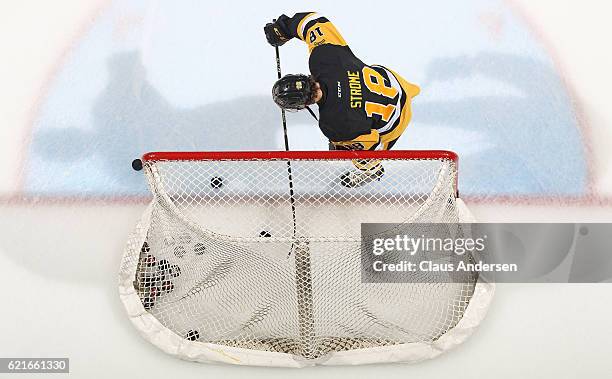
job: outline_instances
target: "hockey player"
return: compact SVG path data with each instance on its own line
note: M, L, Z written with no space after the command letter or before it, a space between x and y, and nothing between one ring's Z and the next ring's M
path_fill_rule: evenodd
M263 28L267 39L272 46L281 46L293 38L298 38L307 44L310 52L309 65L311 75L286 75L275 83L272 90L274 101L283 109L290 111L302 110L313 104L318 104L320 117L319 126L324 135L330 140L330 148L338 150L390 150L406 128L411 118L411 99L420 93L419 87L410 83L393 71L380 65L367 65L355 56L334 25L326 17L312 13L298 13L292 17L282 15L273 23L268 24ZM341 184L346 187L358 187L383 177L384 169L380 161L353 161L357 169L341 176Z

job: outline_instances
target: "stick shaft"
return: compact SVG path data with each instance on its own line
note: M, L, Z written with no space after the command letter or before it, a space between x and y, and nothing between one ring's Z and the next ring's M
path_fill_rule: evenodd
M306 242L298 240L297 235L296 209L293 182L291 161L287 159L287 165L293 222L293 235L294 239L291 250L295 253L296 275L296 283L298 307L299 328L300 332L302 354L309 358L317 358L317 353L314 344L313 338L314 334L314 315L313 311L311 266L309 246ZM282 116L285 146L285 150L289 152L289 143L286 116L286 112L282 108ZM277 45L275 48L276 52L277 70L278 78L281 79L282 75L279 48Z
M290 198L290 202L292 210L293 226L293 236L297 241L297 229L296 210L294 188L292 172L292 168L291 161L287 160L287 166L289 182ZM288 135L287 123L286 118L286 113L284 109L281 109L283 127L285 151L290 151ZM277 69L277 73L278 79L282 79L282 75L279 46L275 46Z

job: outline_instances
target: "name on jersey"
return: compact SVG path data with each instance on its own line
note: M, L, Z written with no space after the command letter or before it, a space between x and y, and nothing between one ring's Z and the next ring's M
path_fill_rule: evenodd
M347 71L350 93L350 100L351 108L361 108L363 100L361 78L359 72L353 72Z

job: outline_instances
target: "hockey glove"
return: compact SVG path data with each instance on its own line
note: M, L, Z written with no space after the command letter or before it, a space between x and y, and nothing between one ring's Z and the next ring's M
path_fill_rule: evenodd
M268 23L264 28L265 35L267 40L269 44L275 47L284 45L291 38L287 36L278 22L273 23Z

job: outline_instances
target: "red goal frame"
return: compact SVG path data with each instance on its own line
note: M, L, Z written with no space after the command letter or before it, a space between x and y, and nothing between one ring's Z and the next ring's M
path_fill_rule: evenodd
M282 159L293 160L331 160L370 159L399 159L416 160L420 159L427 160L449 160L458 163L458 155L452 151L440 150L396 150L394 151L386 150L384 151L238 151L216 152L151 152L147 153L142 156L142 161L152 161L169 160L171 161L194 160L277 160Z
M170 161L220 161L225 160L230 161L253 160L351 160L359 159L418 160L446 160L454 162L456 173L455 191L458 198L458 183L459 172L458 167L459 159L458 155L454 152L446 150L381 150L379 151L238 151L216 152L151 152L144 154L141 158L143 162Z

